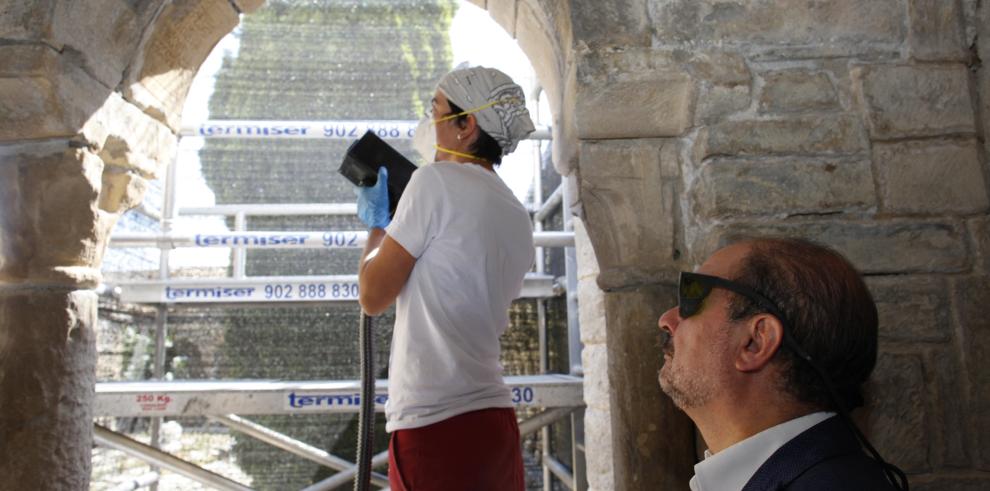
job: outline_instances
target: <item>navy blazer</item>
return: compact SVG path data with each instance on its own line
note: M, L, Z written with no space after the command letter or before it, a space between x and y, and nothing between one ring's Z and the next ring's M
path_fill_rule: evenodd
M838 415L829 418L798 435L775 452L757 471L741 491L767 491L778 490L801 491L896 491L892 484L888 482L879 464L864 452L850 429L843 422Z

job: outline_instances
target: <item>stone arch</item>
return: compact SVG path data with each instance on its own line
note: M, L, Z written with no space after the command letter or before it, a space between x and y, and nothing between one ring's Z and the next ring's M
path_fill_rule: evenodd
M0 194L3 204L0 213L0 444L0 489L84 489L88 487L92 438L92 403L95 368L96 287L100 280L100 264L110 230L123 212L139 203L149 180L163 173L174 151L181 106L196 70L219 39L237 25L239 13L255 9L261 1L101 2L97 4L53 1L7 3L0 8L0 56L4 61L0 76Z

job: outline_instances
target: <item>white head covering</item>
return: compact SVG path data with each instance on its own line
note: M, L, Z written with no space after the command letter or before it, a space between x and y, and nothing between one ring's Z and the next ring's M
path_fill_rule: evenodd
M482 67L458 68L443 76L436 87L451 101L468 113L474 113L479 126L497 142L502 150L502 155L506 155L514 151L519 141L535 130L534 126L525 105L524 91L505 74L497 69Z

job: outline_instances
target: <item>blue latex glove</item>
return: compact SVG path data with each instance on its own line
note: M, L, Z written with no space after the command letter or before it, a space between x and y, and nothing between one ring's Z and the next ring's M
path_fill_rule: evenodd
M388 175L386 167L383 166L379 168L378 179L376 185L369 187L356 187L358 216L365 225L370 228L384 228L390 223L389 212L389 200L387 182Z

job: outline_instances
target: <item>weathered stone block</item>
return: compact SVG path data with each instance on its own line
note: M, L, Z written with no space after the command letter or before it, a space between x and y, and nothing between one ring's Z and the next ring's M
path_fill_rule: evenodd
M0 111L4 116L4 126L0 131L0 139L7 140L13 140L20 132L16 128L26 126L42 134L53 135L68 135L71 130L59 120L58 116L61 112L58 102L51 94L53 88L50 81L40 78L8 78L0 79Z
M99 108L111 92L72 62L69 56L44 46L35 44L16 45L0 45L0 59L10 60L10 64L0 70L0 113L5 118L0 128L0 142L73 136Z
M685 62L685 67L695 78L709 82L714 85L728 87L749 86L752 82L752 73L744 57L739 53L724 51L691 50L689 55L679 50L672 52L672 56L679 58L685 56L690 56Z
M925 367L931 367L934 377L930 392L933 402L933 423L936 433L939 437L931 439L932 457L932 464L938 468L952 467L959 468L972 468L971 444L971 419L965 399L965 370L955 347L947 347L929 352L925 359Z
M911 0L907 3L910 22L910 54L913 59L932 61L965 61L967 56L962 12L958 1L952 0Z
M912 478L910 484L911 491L985 491L987 486L987 480L980 478L941 476L923 479Z
M97 200L101 189L102 161L88 151L80 149L67 149L60 153L42 155L18 154L7 157L0 169L4 178L0 182L0 194L3 198L3 211L0 224L3 239L0 245L0 280L10 282L35 282L94 287L99 280L99 262L106 237L100 234L105 226L104 217L97 211Z
M937 276L897 276L893 277L867 277L866 282L877 305L879 316L879 334L882 339L912 342L948 342L951 338L953 330L948 282L945 278Z
M703 86L699 89L698 104L695 117L695 125L700 126L714 124L724 119L731 114L738 113L748 109L753 101L749 85L742 85L729 87L718 85L712 86Z
M925 390L925 372L920 356L912 354L898 354L880 353L872 377L865 387L866 405L862 410L867 422L865 432L873 444L885 459L896 464L907 473L918 473L930 471L929 445Z
M967 225L970 237L974 240L975 271L988 275L990 275L990 217L985 216L968 220Z
M772 0L756 2L726 2L718 0L652 0L650 4L650 14L654 29L654 43L662 45L676 44L742 46L750 48L765 46L777 46L812 47L819 56L843 53L850 54L871 54L891 44L899 44L906 36L904 24L905 6L899 0L877 0L866 2L855 0L835 0L827 2L812 0Z
M157 179L174 157L176 150L177 138L168 126L144 113L136 106L125 101L116 92L105 100L103 107L88 121L83 129L83 136L95 147L98 154L105 163L118 166L135 171L147 179Z
M636 138L678 136L685 133L693 119L694 83L684 74L674 72L651 80L631 81L579 86L575 114L578 137L583 139Z
M154 31L146 38L128 71L128 76L123 82L125 98L153 117L162 121L177 132L180 126L182 107L193 79L200 66L217 42L238 24L239 19L236 11L227 0L171 2L165 7L156 22Z
M19 78L35 76L42 77L50 75L58 53L55 49L48 45L39 42L33 43L0 45L0 57L4 62L0 67L0 78Z
M698 94L695 115L695 125L711 124L723 119L728 115L749 109L752 102L752 93L753 77L750 69L742 55L732 52L691 51L690 55L676 49L670 56L677 58L687 58L683 65L694 78L700 81L697 88Z
M986 155L990 155L990 68L987 63L983 63L976 74L976 78L981 108L980 113L982 117L983 139ZM979 3L975 23L977 27L976 37L977 54L981 60L990 60L990 3L983 1Z
M647 17L647 0L574 0L570 2L571 23L573 27L574 42L585 44L590 47L609 46L648 46L650 42L650 27Z
M576 63L569 63L564 73L563 88L560 104L557 110L552 109L554 117L552 131L552 161L557 172L563 176L576 176L575 170L578 164L578 158L580 146L576 124L576 113L574 109L577 104L578 86L576 78Z
M693 425L684 413L675 408L671 400L659 388L658 375L662 359L659 344L659 330L656 325L660 314L675 303L674 288L653 286L606 294L606 310L608 317L608 343L609 377L612 394L611 409L612 417L614 474L617 483L649 483L650 489L674 489L683 487L693 473Z
M683 134L693 121L695 84L688 70L689 60L687 53L675 53L669 50L631 49L618 52L605 50L586 52L578 59L573 102L575 109L575 122L579 139L593 139L676 136Z
M975 140L950 140L932 141L926 140L891 143L876 143L873 147L873 158L876 166L881 198L881 210L893 213L934 214L951 213L977 213L986 211L990 205L983 167L980 158L979 143Z
M0 472L6 484L15 483L10 489L88 489L92 446L92 406L96 356L94 326L96 322L97 296L91 292L33 288L22 290L6 289L0 293L0 443Z
M609 411L596 409L589 407L585 412L585 447L587 451L586 467L588 483L591 490L600 490L604 491L614 489L613 474L611 415Z
M600 266L599 285L605 290L631 284L654 282L676 268L671 266L675 256L675 203L677 179L662 179L661 146L677 144L671 141L655 142L631 142L585 143L581 145L581 197L587 228Z
M579 217L572 217L572 223L575 240L575 248L577 263L577 273L579 281L582 280L596 277L600 271L591 240L589 236L583 220Z
M143 30L158 9L163 0L155 0L135 3L118 0L94 0L83 2L62 2L55 0L41 0L32 2L4 1L0 6L0 38L37 42L47 45L71 59L70 63L83 69L107 88L113 88L119 83L139 41Z
M488 6L489 14L493 20L505 29L508 34L515 39L516 35L517 7L518 0L503 0L494 2Z
M232 0L237 7L240 13L248 14L254 12L264 4L266 0ZM480 6L484 9L484 0L480 0L481 2ZM478 0L467 0L477 4Z
M766 113L794 113L835 110L839 109L837 92L835 87L828 75L823 72L811 72L804 70L785 70L767 73L763 75L764 84L759 103L760 111Z
M102 186L99 198L99 208L104 211L117 214L121 214L140 203L148 186L148 182L134 173L119 167L107 165L104 169L102 180Z
M828 116L803 117L769 120L748 120L719 123L706 129L699 137L701 145L699 159L715 155L749 155L804 154L814 155L847 154L863 152L868 148L865 132L859 120L851 115L830 115Z
M18 0L0 0L0 38L22 41L29 40L41 40L46 38L51 29L51 23L54 16L53 0L25 2Z
M597 277L580 280L578 284L578 299L581 342L586 345L606 342L606 337L604 303L604 292L597 286Z
M557 24L553 23L555 19L548 19L543 11L539 11L526 2L516 2L517 10L515 35L520 48L524 51L545 91L544 96L551 107L551 112L558 114L561 109L559 105L563 89L562 83L563 71L562 61L564 57L561 48L562 39L568 39L560 31Z
M119 84L139 42L145 27L158 8L161 1L135 3L117 0L88 0L84 2L54 2L55 14L52 31L57 46L61 46L64 54L79 57L74 61L82 66L108 89L112 89Z
M577 258L578 296L579 317L581 341L587 346L591 344L604 344L606 340L604 303L604 294L598 286L597 281L599 270L592 245L583 222L580 218L574 217L572 221L575 238L575 246Z
M852 159L795 159L777 158L754 160L714 158L704 164L698 177L690 186L694 214L707 218L730 217L734 216L841 212L851 210L865 210L874 206L875 202L871 167L868 161Z
M853 70L852 76L856 81L854 88L860 96L866 110L870 133L874 139L888 139L933 136L962 133L973 133L975 129L974 103L970 95L967 69L963 64L953 65L887 65L859 67Z
M851 67L847 59L825 59L814 65L822 71L827 73L834 85L839 101L839 105L845 110L851 108L857 112L861 111L853 90L853 83L851 74L851 70L856 67Z
M644 80L667 76L671 73L679 73L710 84L731 87L752 84L752 73L743 54L734 51L703 49L683 49L627 47L621 50L602 49L593 51L580 51L578 79L584 84Z
M962 272L969 269L970 261L964 229L956 222L890 220L886 221L843 222L831 221L800 221L772 224L746 224L718 225L705 235L706 239L694 248L697 258L704 258L721 245L748 236L783 236L804 238L831 246L846 256L863 273L900 273Z
M961 344L967 379L970 390L971 405L968 412L973 419L973 425L968 432L975 441L976 454L974 458L977 469L990 470L990 392L984 389L990 386L990 301L990 279L986 275L956 280L954 289L958 319L961 325Z
M589 409L608 410L610 406L610 386L608 376L608 352L606 344L585 345L582 351L582 366L590 368L585 370L583 388L584 400Z

